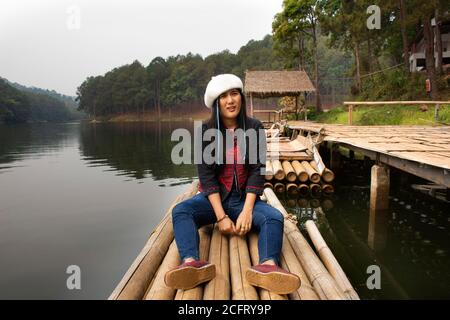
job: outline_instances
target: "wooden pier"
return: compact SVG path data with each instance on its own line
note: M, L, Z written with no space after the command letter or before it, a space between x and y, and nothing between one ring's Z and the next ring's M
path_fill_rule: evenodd
M290 129L298 131L302 134L309 134L319 135L322 142L330 141L335 145L339 145L360 153L381 164L391 166L448 188L450 188L450 126L355 126L317 123L301 121L290 121L286 124Z

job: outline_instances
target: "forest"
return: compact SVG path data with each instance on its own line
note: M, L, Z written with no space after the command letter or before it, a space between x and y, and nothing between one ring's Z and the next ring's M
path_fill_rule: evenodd
M362 100L417 99L431 99L448 98L449 78L445 75L442 43L440 33L449 20L450 0L293 0L284 0L282 10L274 16L272 23L272 33L261 40L251 40L234 54L227 50L204 57L194 53L166 57L154 57L147 66L136 60L130 64L117 67L103 75L89 76L77 89L79 108L93 117L114 115L151 113L158 117L167 112L174 114L187 110L191 112L201 108L204 89L211 76L221 73L233 73L243 78L246 70L292 70L305 69L316 87L315 99L308 101L314 105L316 112L321 112L326 96L332 94L334 104L336 96ZM408 60L411 50L423 38L425 45L425 68L420 72L411 72ZM429 79L431 86L430 95L425 91L425 79Z
M85 114L77 110L77 104L74 98L56 93L58 92L31 87L31 88L16 83L12 83L5 79L0 78L0 122L12 123L31 122L61 122L73 120L78 120L84 118Z

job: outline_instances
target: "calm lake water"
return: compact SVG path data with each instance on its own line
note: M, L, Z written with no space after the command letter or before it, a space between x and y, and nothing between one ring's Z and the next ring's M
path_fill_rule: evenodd
M107 298L139 252L175 197L184 191L197 175L193 165L174 166L169 158L173 144L169 136L175 128L193 129L193 122L163 122L155 123L100 124L76 123L64 124L0 125L0 299L103 299ZM332 198L291 199L281 196L289 211L300 216L300 227L307 218L315 219L325 238L362 298L368 299L393 298L450 298L449 254L450 218L448 207L423 198L403 184L392 186L389 218L383 231L384 245L374 251L367 245L369 189L369 167L357 162L345 165L335 185L336 193ZM378 265L381 269L381 290L368 290L366 284L368 265ZM81 290L68 290L66 268L75 264L81 268ZM353 179L342 179L348 175Z

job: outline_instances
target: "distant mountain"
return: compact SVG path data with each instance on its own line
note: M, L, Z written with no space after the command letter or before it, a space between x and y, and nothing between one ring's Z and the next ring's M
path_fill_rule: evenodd
M85 114L77 110L78 105L74 97L61 94L53 90L49 90L33 87L28 87L17 83L13 83L4 78L0 77L0 122L61 122L81 119L86 117Z

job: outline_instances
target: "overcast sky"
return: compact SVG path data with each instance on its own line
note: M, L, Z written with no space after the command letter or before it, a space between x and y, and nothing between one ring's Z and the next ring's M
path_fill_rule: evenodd
M198 53L204 56L227 49L234 53L251 39L259 40L271 32L271 26L274 15L281 10L282 0L105 0L0 0L0 76L24 85L52 89L64 94L75 95L77 87L84 81L87 76L103 74L115 67L129 63L136 59L146 66L156 56L166 57L177 54Z

